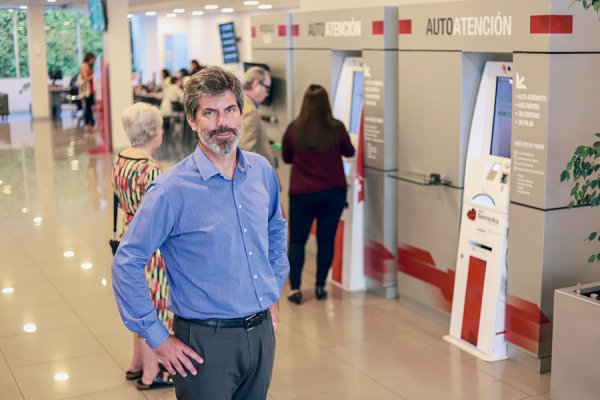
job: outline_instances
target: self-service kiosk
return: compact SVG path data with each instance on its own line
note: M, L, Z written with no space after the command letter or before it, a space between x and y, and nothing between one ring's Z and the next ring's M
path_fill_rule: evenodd
M508 221L510 161L512 114L512 89L513 83L511 63L488 62L485 66L479 89L471 127L464 184L464 190L453 300L449 335L445 339L472 354L487 361L494 361L507 358L507 346L505 340L506 261Z
M344 169L348 185L347 200L348 206L343 212L338 230L338 235L343 235L341 253L341 263L334 263L329 280L349 291L358 291L366 289L366 280L363 269L363 246L357 244L363 244L363 227L364 203L358 194L362 189L361 171L358 172L356 158L344 160ZM332 102L332 111L335 118L343 122L349 133L353 144L358 154L359 134L363 104L364 76L362 59L358 57L346 57L343 61Z

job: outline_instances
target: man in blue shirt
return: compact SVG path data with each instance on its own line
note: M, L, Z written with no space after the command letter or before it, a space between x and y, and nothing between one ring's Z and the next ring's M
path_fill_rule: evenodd
M184 101L188 123L199 136L198 146L193 153L153 182L121 242L113 262L113 284L118 306L125 325L145 339L174 379L178 399L227 399L262 400L266 398L272 372L278 319L278 302L289 268L286 252L287 222L283 219L279 199L279 185L274 171L266 159L256 154L243 152L237 148L242 132L243 93L239 80L231 73L217 67L210 67L193 76L185 86ZM173 337L156 316L144 276L144 268L150 256L158 247L162 250L170 288L169 308L175 313Z

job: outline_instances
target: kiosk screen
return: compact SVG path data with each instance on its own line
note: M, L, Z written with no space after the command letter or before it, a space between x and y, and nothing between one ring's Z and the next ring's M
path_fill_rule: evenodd
M492 135L490 154L501 157L510 158L511 146L512 112L512 87L513 81L511 77L497 77Z
M349 132L354 133L359 133L359 128L360 120L363 103L363 71L355 71L353 75L353 82L352 93L351 108L350 117Z

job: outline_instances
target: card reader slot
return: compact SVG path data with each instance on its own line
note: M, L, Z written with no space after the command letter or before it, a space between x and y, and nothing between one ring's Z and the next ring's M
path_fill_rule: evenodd
M492 252L493 248L489 246L483 244L472 240L469 240L469 245L480 248L487 251Z

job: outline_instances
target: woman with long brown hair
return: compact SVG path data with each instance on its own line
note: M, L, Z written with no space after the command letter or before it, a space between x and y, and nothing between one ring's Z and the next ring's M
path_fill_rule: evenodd
M322 86L313 84L306 90L299 116L288 126L284 135L282 154L284 162L292 164L289 193L289 205L290 242L288 253L290 264L290 281L291 289L287 299L297 304L302 302L301 277L305 254L305 246L313 220L317 219L317 272L315 294L318 300L326 299L325 283L333 258L336 229L346 202L347 185L341 156L350 157L354 156L354 150L348 133L342 122L333 117L327 91Z

